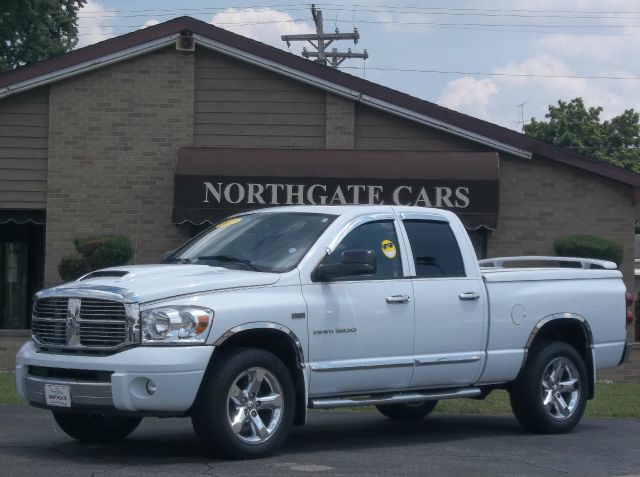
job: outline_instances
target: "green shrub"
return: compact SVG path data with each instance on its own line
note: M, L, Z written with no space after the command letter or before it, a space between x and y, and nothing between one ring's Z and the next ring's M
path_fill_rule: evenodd
M588 235L570 235L559 239L554 242L554 248L557 255L568 257L591 258L605 260L615 262L619 267L622 262L623 256L623 250L622 246L615 242L610 240Z
M61 277L66 281L74 280L87 273L96 270L104 268L123 265L127 263L133 255L133 251L130 242L125 236L119 235L112 235L108 236L94 236L74 239L74 245L80 256L66 256L62 258L58 266L58 271Z
M88 273L87 263L84 259L80 257L70 256L64 256L61 260L58 266L58 270L59 274L65 281L69 281L74 280L79 277L87 273Z

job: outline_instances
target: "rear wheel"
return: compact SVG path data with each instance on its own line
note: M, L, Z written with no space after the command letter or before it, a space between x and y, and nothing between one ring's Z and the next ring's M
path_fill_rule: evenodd
M515 417L524 428L532 432L543 433L569 433L579 422L585 410L588 391L587 371L583 359L575 348L565 343L557 342L541 342L532 349L532 354L510 392L510 400Z
M74 413L61 412L53 411L53 417L60 428L71 437L84 442L105 443L117 442L124 439L136 429L143 418L124 416Z
M286 439L294 417L295 400L293 380L289 371L279 358L264 350L244 348L233 350L221 357L205 380L192 414L193 427L203 445L212 452L228 458L254 458L266 456L276 451Z
M418 420L422 419L432 412L437 404L437 400L428 401L408 403L385 405L377 405L376 407L381 414L393 420Z

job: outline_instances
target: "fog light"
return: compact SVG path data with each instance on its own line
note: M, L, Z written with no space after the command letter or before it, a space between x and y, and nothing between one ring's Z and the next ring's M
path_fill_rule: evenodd
M155 383L152 380L148 379L147 378L146 385L146 390L149 395L153 395L157 391L157 387Z

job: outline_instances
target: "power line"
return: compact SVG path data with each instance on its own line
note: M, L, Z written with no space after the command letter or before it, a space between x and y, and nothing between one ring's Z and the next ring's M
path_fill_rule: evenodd
M399 10L423 11L435 13L440 11L457 12L485 12L500 13L509 12L539 14L554 13L604 15L617 15L640 14L640 10L574 10L540 9L478 8L432 7L424 7L409 5L358 4L330 3L323 3L322 7L326 10L334 10L330 7L347 10L384 9L391 12ZM232 8L240 10L242 9L295 8L308 9L309 3L280 3L280 4L241 6L236 4L232 5L215 7L156 9L139 9L135 10L125 9L110 9L103 11L80 10L80 13L101 14L106 12L125 13L142 13L192 11L201 11L206 10L215 11L224 10Z
M506 77L540 78L545 79L591 79L614 80L626 80L635 81L640 80L640 76L629 76L589 75L557 75L505 73L485 72L451 71L418 69L381 67L371 67L370 65L369 70L411 73L447 74L454 75L466 75ZM347 69L357 69L353 67L344 67Z

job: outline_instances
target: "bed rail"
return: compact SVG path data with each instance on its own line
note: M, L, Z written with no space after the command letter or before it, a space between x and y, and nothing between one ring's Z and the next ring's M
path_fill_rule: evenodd
M480 267L488 267L501 268L507 263L532 262L560 262L579 263L582 269L590 269L592 264L610 270L617 269L617 265L613 262L604 260L585 258L568 257L546 256L514 256L510 257L501 257L479 260Z

